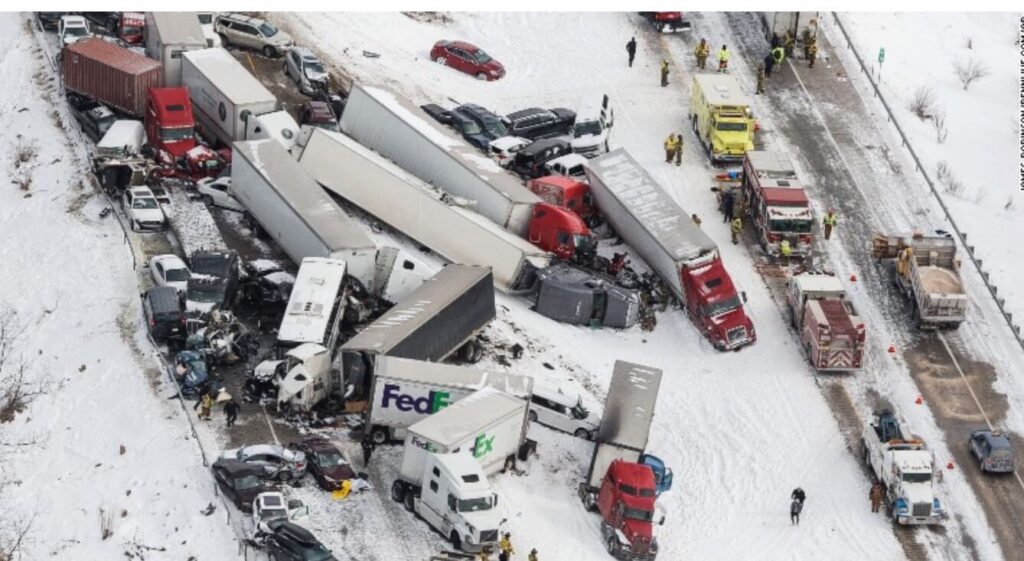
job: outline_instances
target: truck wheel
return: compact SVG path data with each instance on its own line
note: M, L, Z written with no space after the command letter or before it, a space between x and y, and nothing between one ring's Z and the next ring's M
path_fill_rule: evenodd
M405 509L409 512L415 512L415 503L414 505L415 497L415 493L410 491L405 494L404 499L404 505Z
M405 501L406 491L405 484L401 481L396 480L393 484L391 489L391 493L392 499L396 502L401 503Z
M581 428L574 431L574 436L586 440L591 440L591 435L590 431Z
M388 431L387 428L383 427L376 426L371 429L370 438L373 444L378 445L382 445L387 443L389 439Z
M610 555L615 556L616 551L618 547L617 540L615 536L610 536L607 541L606 546L607 544L607 550Z
M462 541L457 531L453 530L449 537L449 541L451 542L452 546L455 550L462 550Z
M587 511L596 511L596 501L594 493L587 491L583 498L583 503Z
M262 48L262 52L266 57L270 58L274 58L276 55L276 51L274 47L268 45Z
M205 206L213 206L214 204L213 198L209 195L202 195L201 199Z
M530 422L537 422L537 415L534 411L530 410L528 414L528 418Z

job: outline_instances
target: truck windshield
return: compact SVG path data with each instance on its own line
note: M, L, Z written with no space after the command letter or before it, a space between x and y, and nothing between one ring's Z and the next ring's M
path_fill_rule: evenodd
M904 472L902 478L904 482L913 483L925 483L931 481L931 473L908 473Z
M811 233L811 221L807 220L769 220L769 227L770 231L775 232L800 233Z
M649 522L653 521L654 512L635 508L625 507L624 510L624 518L645 522Z
M737 309L741 306L741 303L738 296L734 295L733 297L703 306L704 314L708 317L716 317Z
M208 290L190 290L188 293L188 299L195 302L206 303L219 303L222 299L222 292L215 289Z
M597 135L601 134L602 129L599 121L590 121L588 122L577 122L574 127L574 137L579 137L589 135Z
M494 497L492 496L465 499L458 499L458 512L473 512L490 510L494 505Z
M64 33L68 36L81 37L86 35L89 33L85 27L66 27Z
M182 141L192 139L194 135L192 127L175 127L173 128L160 128L160 135L162 141L169 142Z
M735 132L742 132L747 130L747 124L743 122L729 122L719 121L716 126L716 130L720 131Z
M278 29L269 23L265 22L259 26L260 32L266 37L272 37L278 33Z

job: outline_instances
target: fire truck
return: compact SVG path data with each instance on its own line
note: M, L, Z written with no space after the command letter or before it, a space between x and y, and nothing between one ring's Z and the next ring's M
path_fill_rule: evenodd
M840 280L830 273L808 272L794 276L789 283L787 300L792 324L798 333L801 344L811 365L819 371L849 371L861 368L865 341L865 325L858 315L852 303L847 298Z
M806 194L790 159L784 153L767 151L750 151L745 154L741 184L740 203L749 213L750 219L762 247L769 255L778 256L780 252L780 242L784 239L788 240L794 256L808 256L811 250L813 217Z

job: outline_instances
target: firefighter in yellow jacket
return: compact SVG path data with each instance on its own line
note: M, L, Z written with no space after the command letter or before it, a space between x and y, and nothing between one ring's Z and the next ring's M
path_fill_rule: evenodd
M512 556L514 553L514 549L511 543L511 537L510 533L505 533L499 541L499 561L510 561Z
M739 235L741 234L743 227L743 223L741 217L738 216L732 220L731 226L732 242L734 245L739 243Z
M668 87L669 66L669 62L663 59L660 66L661 84L662 87Z
M722 45L722 47L717 55L718 61L718 72L722 73L727 72L728 68L728 62L730 57L730 53L728 50L726 45Z
M790 243L787 239L783 239L780 243L779 247L782 265L787 266L789 265L790 259L792 253L792 249Z
M673 159L676 155L677 151L681 149L680 141L678 136L674 134L670 134L664 142L664 146L666 153L666 163L672 163Z
M698 68L702 70L705 69L706 61L709 55L710 49L709 45L706 40L702 38L695 49L695 55Z

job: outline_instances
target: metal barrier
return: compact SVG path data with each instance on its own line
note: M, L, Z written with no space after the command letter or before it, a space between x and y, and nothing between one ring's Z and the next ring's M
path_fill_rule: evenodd
M887 114L888 120L892 124L899 135L903 145L907 150L915 163L917 171L921 174L941 208L981 278L1019 345L1024 351L1024 338L1021 333L1021 328L1013 323L1013 314L1007 311L1005 305L1005 299L998 297L997 288L990 280L990 275L982 269L982 260L975 256L975 247L967 244L967 234L961 231L928 173L910 143L874 78L857 49L853 45L852 41L836 12L832 12L833 20L846 42L848 48L853 54L859 65L861 70L871 85L875 96L881 103Z

